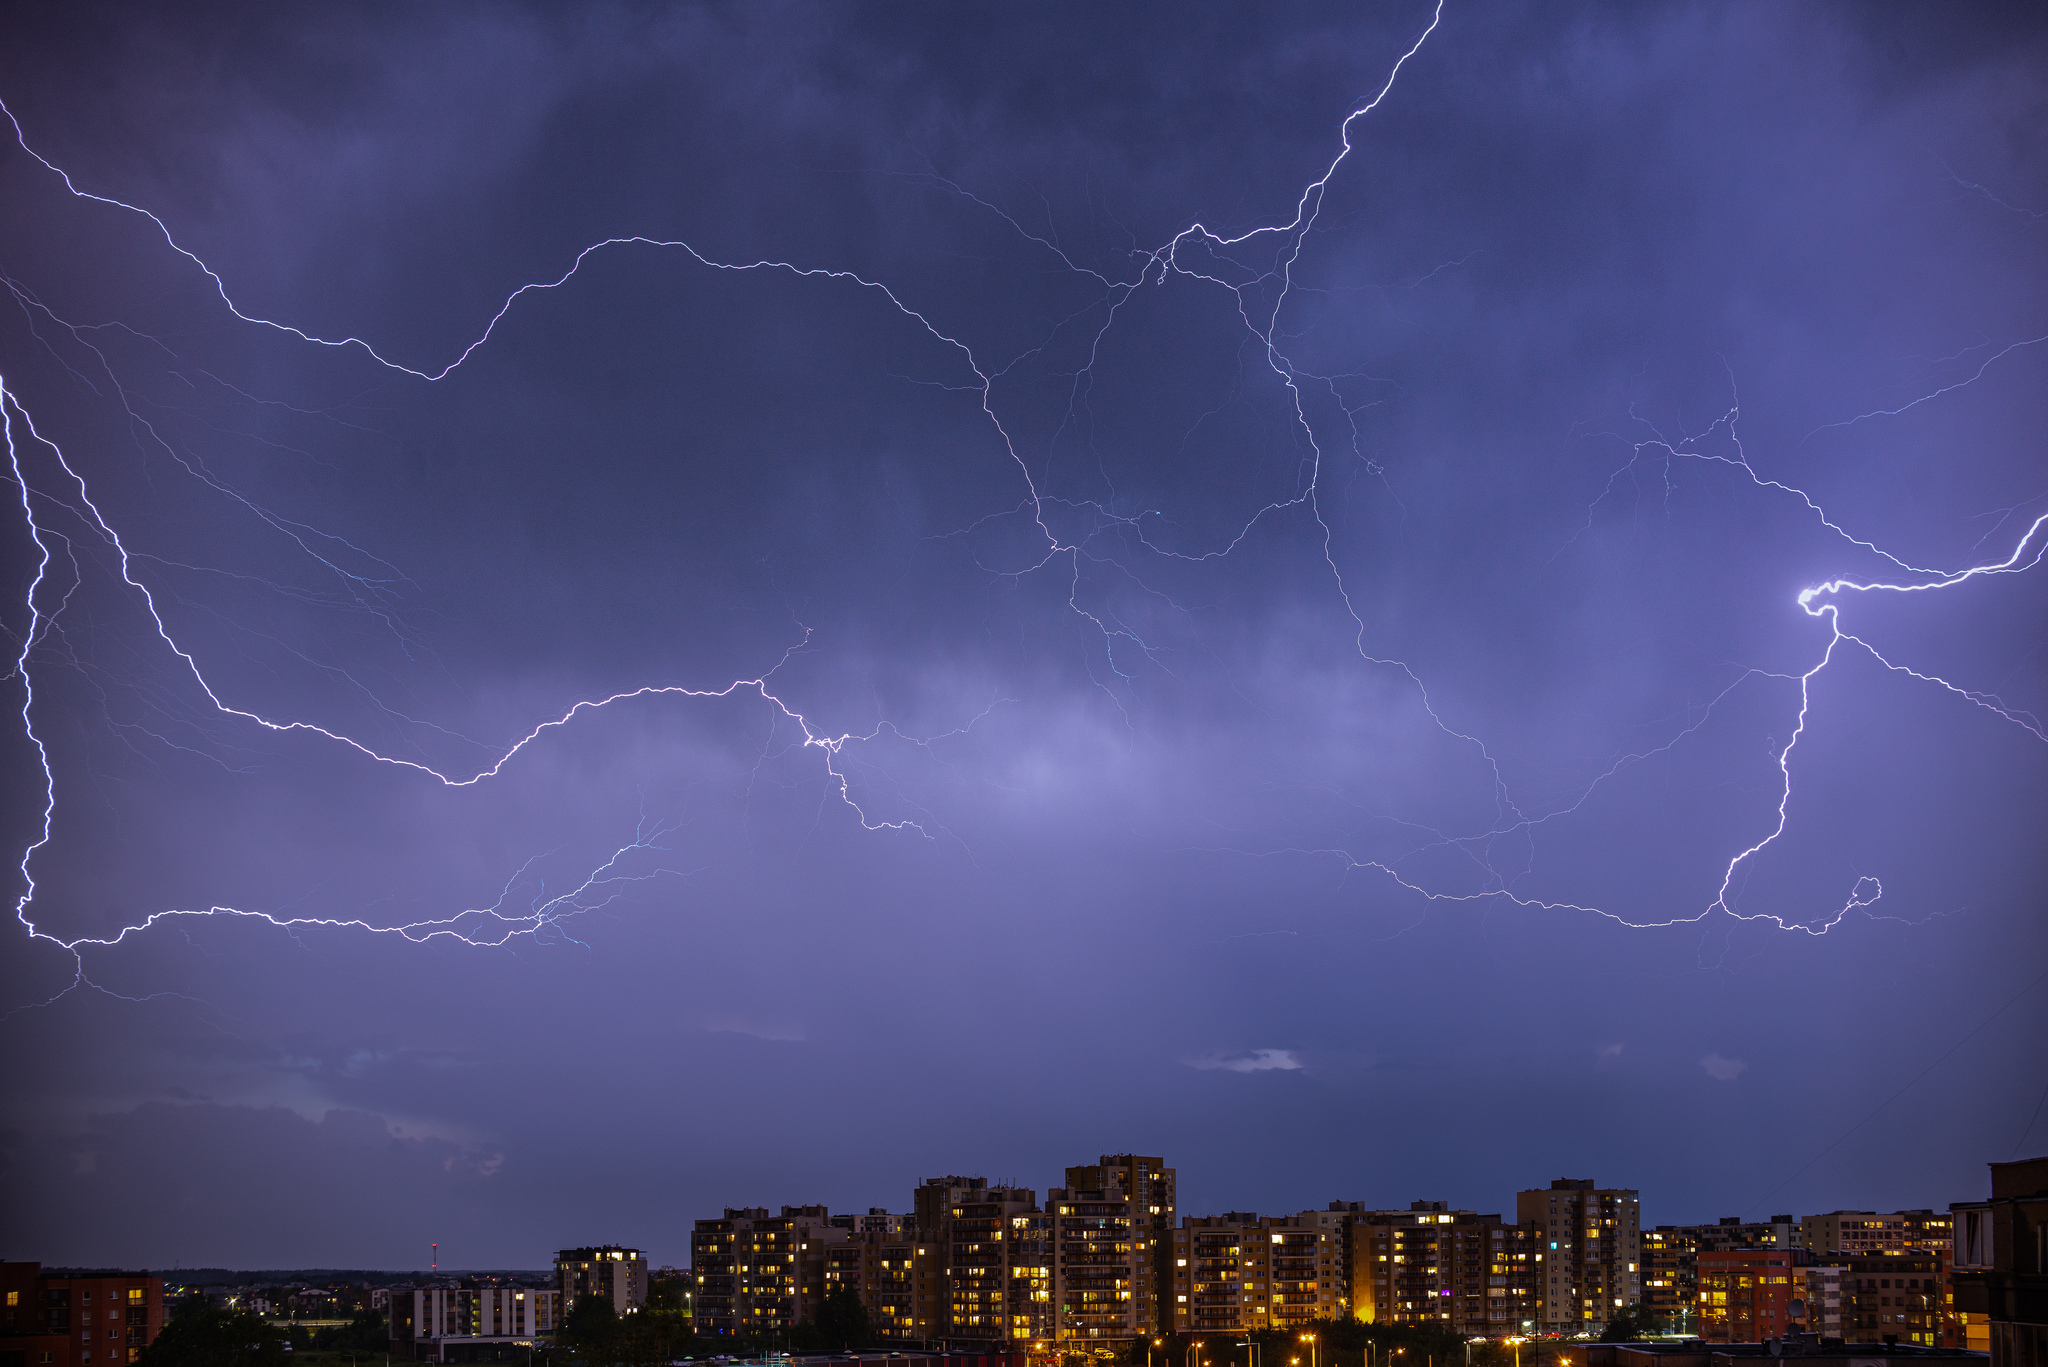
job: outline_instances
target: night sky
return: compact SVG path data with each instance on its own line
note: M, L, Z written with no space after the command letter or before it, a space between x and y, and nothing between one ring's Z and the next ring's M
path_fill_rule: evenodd
M13 6L0 47L0 93L30 147L93 201L0 132L0 364L14 480L0 545L7 651L4 838L21 920L0 963L0 1253L57 1264L419 1267L543 1266L557 1247L616 1240L682 1264L691 1220L737 1204L905 1208L920 1177L962 1171L1044 1188L1105 1151L1165 1154L1190 1213L1439 1199L1489 1212L1563 1174L1641 1189L1646 1223L1938 1205L1983 1194L1983 1163L2048 1148L2048 763L2048 459L2048 26L2037 6L1449 4L1361 5Z

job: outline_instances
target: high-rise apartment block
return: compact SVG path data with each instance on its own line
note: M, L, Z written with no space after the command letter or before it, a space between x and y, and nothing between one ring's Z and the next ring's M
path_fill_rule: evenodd
M814 1320L826 1294L843 1285L859 1293L875 1334L888 1340L1001 1346L1066 1339L1116 1345L1159 1330L1160 1258L1176 1214L1175 1172L1158 1157L1118 1153L1066 1171L1067 1186L1052 1188L1042 1208L1033 1190L959 1175L929 1178L916 1188L908 1215L872 1207L866 1215L831 1215L823 1206L784 1206L779 1217L762 1208L728 1208L720 1219L697 1221L692 1240L697 1332L755 1337Z
M858 1288L874 1333L881 1338L902 1341L928 1341L941 1336L946 1305L944 1245L922 1237L911 1223L886 1231L863 1231L842 1244L827 1246L827 1286L842 1280Z
M1049 1337L1054 1331L1055 1260L1051 1217L1041 1211L1032 1189L990 1185L984 1178L932 1178L918 1188L914 1204L922 1233L940 1249L944 1273L943 1335L950 1341L983 1341L992 1344Z
M1060 1341L1129 1341L1154 1332L1158 1326L1158 1281L1162 1242L1170 1241L1175 1175L1159 1158L1106 1154L1099 1164L1067 1168L1066 1185L1048 1190L1046 1202L1054 1248L1054 1334Z
M637 1312L646 1303L648 1283L647 1262L637 1250L611 1245L563 1250L556 1255L557 1287L565 1314L583 1295L597 1295L609 1301L618 1315Z
M1345 1214L1312 1211L1288 1216L1261 1217L1251 1212L1184 1218L1167 1245L1172 1257L1163 1261L1159 1279L1163 1307L1160 1330L1188 1334L1298 1328L1320 1319L1337 1317L1348 1309Z
M1638 1308L1641 1300L1640 1203L1636 1189L1598 1189L1590 1178L1555 1180L1547 1190L1530 1190L1517 1193L1517 1222L1532 1231L1541 1270L1536 1298L1541 1306L1540 1322L1546 1331L1562 1333L1601 1332L1608 1321L1620 1312Z
M825 1206L781 1206L781 1214L772 1216L766 1208L727 1208L721 1218L696 1221L692 1234L693 1267L697 1274L695 1321L699 1333L722 1335L766 1335L785 1331L816 1315L826 1289L826 1246L850 1239L850 1230L831 1224Z
M1642 1310L1654 1323L1674 1332L1696 1333L1697 1257L1698 1243L1691 1229L1686 1227L1662 1226L1641 1232Z
M1356 1319L1385 1324L1438 1324L1468 1335L1510 1335L1534 1328L1539 1312L1537 1241L1533 1229L1503 1223L1501 1215L1451 1209L1445 1201L1416 1201L1405 1211L1369 1211L1357 1203L1332 1203L1332 1209L1346 1212L1350 1309Z

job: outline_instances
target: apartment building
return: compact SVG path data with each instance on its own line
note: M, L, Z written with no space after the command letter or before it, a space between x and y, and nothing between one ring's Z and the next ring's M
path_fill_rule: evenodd
M1657 1324L1679 1333L1696 1332L1695 1313L1697 1289L1697 1239L1689 1227L1660 1226L1641 1232L1642 1310Z
M1844 1339L1843 1308L1843 1268L1834 1264L1812 1263L1803 1269L1805 1293L1805 1331L1829 1338Z
M1991 1367L2037 1367L2048 1360L2048 1156L2022 1161L1990 1164L1990 1200L1957 1203L1951 1207L1961 1236L1954 1263L1954 1307L1968 1346L1989 1352Z
M1055 1260L1050 1217L1041 1211L1032 1189L989 1184L984 1178L947 1177L927 1180L916 1192L916 1206L923 1233L940 1249L944 1295L940 1313L942 1336L950 1343L986 1342L992 1345L1048 1337L1056 1329L1053 1305Z
M760 1335L784 1332L803 1320L814 1318L826 1290L827 1247L851 1239L850 1230L833 1224L824 1205L783 1206L778 1216L764 1208L727 1208L721 1218L696 1221L692 1233L692 1265L697 1277L695 1320L698 1333L716 1335Z
M8 1347L25 1355L22 1361L60 1367L96 1367L132 1361L154 1340L164 1323L163 1278L139 1273L71 1276L42 1273L39 1262L0 1262L0 1333L8 1336Z
M1542 1267L1533 1229L1504 1223L1500 1215L1450 1209L1445 1201L1416 1201L1405 1211L1363 1209L1360 1203L1332 1203L1332 1209L1344 1212L1349 1312L1356 1319L1383 1324L1434 1324L1448 1326L1463 1334L1503 1336L1535 1329L1539 1313L1538 1274Z
M498 1361L529 1357L538 1335L553 1334L560 1322L565 1293L558 1288L512 1286L471 1282L456 1285L393 1291L389 1298L388 1313L392 1356L438 1363ZM567 1250L558 1257L558 1271L571 1254L595 1254L599 1250ZM596 1264L599 1258L575 1259Z
M1938 1248L1849 1257L1841 1268L1841 1307L1843 1338L1864 1342L1890 1341L1927 1347L1941 1346L1941 1327L1948 1255Z
M915 1229L915 1215L892 1213L883 1208L872 1207L864 1214L844 1213L830 1216L828 1222L832 1227L845 1229L851 1233L905 1233Z
M1599 1189L1590 1178L1555 1180L1548 1189L1522 1191L1517 1195L1517 1223L1531 1230L1542 1271L1533 1298L1542 1306L1538 1318L1545 1331L1563 1333L1601 1332L1616 1313L1641 1307L1640 1199L1636 1189Z
M1949 1213L1923 1209L1885 1213L1862 1211L1841 1211L1804 1217L1801 1223L1806 1248L1819 1257L1850 1256L1938 1249L1953 1253L1953 1220Z
M1177 1176L1158 1156L1104 1154L1097 1164L1066 1168L1066 1185L1049 1190L1045 1204L1054 1251L1053 1332L1061 1341L1127 1342L1161 1331L1161 1277L1172 1242Z
M561 1250L555 1260L557 1287L562 1305L572 1308L583 1295L598 1295L610 1301L616 1313L622 1315L637 1311L646 1304L648 1284L647 1262L639 1251L614 1245Z
M941 1336L945 1308L943 1244L922 1238L914 1227L885 1231L864 1231L828 1249L827 1279L854 1278L874 1332L883 1339L905 1343L930 1341Z
M1299 1328L1319 1319L1337 1317L1347 1309L1346 1214L1311 1210L1296 1215L1263 1217L1248 1211L1208 1217L1186 1217L1170 1239L1171 1260L1163 1260L1159 1278L1165 1308L1160 1329L1183 1334Z
M1807 1312L1806 1282L1802 1269L1806 1253L1798 1249L1729 1248L1698 1251L1697 1334L1709 1343L1753 1343L1782 1336L1804 1326Z
M1774 1214L1765 1222L1748 1222L1736 1217L1724 1217L1711 1225L1683 1226L1677 1228L1691 1237L1698 1250L1758 1249L1808 1249L1803 1223L1788 1214Z

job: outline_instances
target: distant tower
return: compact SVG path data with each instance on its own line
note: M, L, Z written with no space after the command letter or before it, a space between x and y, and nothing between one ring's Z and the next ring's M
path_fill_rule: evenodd
M432 1270L438 1272L438 1242L435 1242L431 1245L432 1249Z

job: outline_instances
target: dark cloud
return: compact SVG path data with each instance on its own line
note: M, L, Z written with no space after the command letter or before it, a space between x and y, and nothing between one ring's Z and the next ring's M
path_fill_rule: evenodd
M1732 857L1772 833L1802 685L1829 636L1795 596L1829 577L1958 565L2000 559L2043 506L2043 259L2042 25L2032 14L1850 8L1453 6L1354 141L1297 253L1261 237L1129 290L1145 254L1197 220L1222 235L1285 222L1430 10L896 7L68 11L35 17L0 62L0 96L83 188L151 206L253 312L435 372L461 354L519 283L557 279L590 242L633 234L690 245L605 247L562 288L522 296L460 370L433 384L236 319L148 221L76 199L19 151L0 156L0 268L19 290L0 332L0 378L83 473L171 628L223 699L466 778L581 697L762 679L830 751L755 688L626 700L542 734L493 780L461 787L219 714L160 640L44 449L23 448L69 603L30 661L61 800L30 915L57 936L106 935L166 908L501 929L570 893L584 913L497 948L181 916L84 958L92 984L10 1017L8 1188L21 1237L48 1260L410 1264L433 1237L475 1264L537 1263L561 1243L623 1237L680 1260L688 1220L728 1203L900 1204L924 1172L976 1169L1044 1186L1074 1157L1130 1147L1178 1162L1192 1209L1445 1197L1488 1208L1564 1169L1643 1187L1652 1219L1956 1199L2025 1124L2040 951L2042 742L2008 719L1845 646L1810 686L1783 834L1738 870L1730 905L1826 935L1708 912ZM1843 610L1887 660L2042 714L2039 573ZM7 999L38 1004L72 982L71 958L38 943L9 959ZM18 848L38 824L35 753L6 744ZM1869 1126L1849 1129L2002 1004L1998 1025ZM196 1214L126 1201L155 1182L194 1202L247 1163L248 1186ZM1734 1099L1780 1118L1753 1133L1670 1123ZM18 520L6 543L16 633L38 554ZM259 1195L317 1169L321 1195L287 1222ZM1300 1159L1281 1180L1257 1160L1280 1114Z

